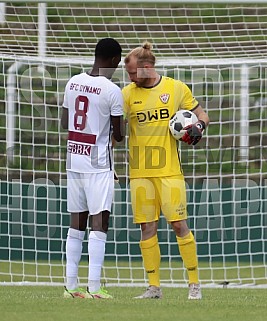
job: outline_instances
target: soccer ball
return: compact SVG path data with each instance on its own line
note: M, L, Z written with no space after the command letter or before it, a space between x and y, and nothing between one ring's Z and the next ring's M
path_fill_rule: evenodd
M183 131L183 128L187 127L189 125L196 123L198 120L197 116L192 112L188 110L179 110L172 116L169 122L169 128L172 135L176 140L178 140L184 135L185 131Z

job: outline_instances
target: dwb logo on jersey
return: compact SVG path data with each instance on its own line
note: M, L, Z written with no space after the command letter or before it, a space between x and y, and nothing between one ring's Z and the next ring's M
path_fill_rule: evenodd
M161 101L165 104L167 104L169 100L170 96L170 94L164 93L165 94L161 94L159 97Z
M154 109L150 110L137 112L137 118L139 123L152 122L153 122L164 119L169 119L169 110L166 108L157 108L159 109Z

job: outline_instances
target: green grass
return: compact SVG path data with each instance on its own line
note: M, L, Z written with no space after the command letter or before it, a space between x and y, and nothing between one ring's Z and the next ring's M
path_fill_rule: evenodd
M163 288L163 300L134 300L132 297L139 294L144 289L136 288L109 288L109 292L114 296L114 300L80 300L64 299L62 295L63 291L63 287L48 287L4 286L0 288L0 302L1 320L4 321L14 320L19 321L44 320L49 321L84 320L101 321L99 320L118 321L156 321L174 320L211 321L240 321L262 321L266 320L266 305L267 289L203 289L203 299L200 301L187 301L187 289L183 288Z

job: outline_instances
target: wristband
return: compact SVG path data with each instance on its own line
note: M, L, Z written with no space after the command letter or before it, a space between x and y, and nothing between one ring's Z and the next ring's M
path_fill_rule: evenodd
M196 124L197 127L202 130L205 130L206 126L205 122L203 120L199 120Z

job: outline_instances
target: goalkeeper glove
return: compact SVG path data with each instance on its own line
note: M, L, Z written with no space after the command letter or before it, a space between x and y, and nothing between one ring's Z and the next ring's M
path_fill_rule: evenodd
M185 133L181 138L180 140L185 142L189 144L190 145L195 145L201 140L203 131L204 131L205 127L205 122L201 120L200 120L194 124L189 125L182 129L186 132Z

